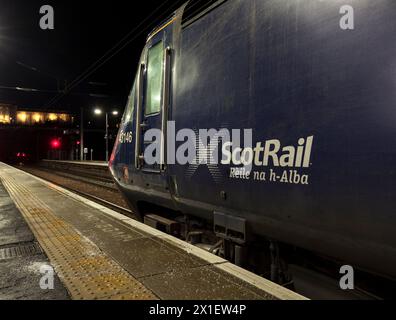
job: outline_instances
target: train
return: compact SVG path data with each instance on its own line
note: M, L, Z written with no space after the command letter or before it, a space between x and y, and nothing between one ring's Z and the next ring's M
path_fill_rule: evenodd
M349 265L361 272L393 281L396 277L396 108L396 2L392 0L350 0L345 7L345 1L291 0L217 0L213 1L189 1L151 32L142 51L135 78L109 164L114 180L135 213L143 220L146 213L163 211L208 222L213 228L214 234L225 243L227 256L238 262L243 261L255 242L269 243L271 278L275 279L281 268L282 253L298 250L334 261L339 265ZM219 154L217 161L208 161L208 154ZM185 154L192 150L193 156Z

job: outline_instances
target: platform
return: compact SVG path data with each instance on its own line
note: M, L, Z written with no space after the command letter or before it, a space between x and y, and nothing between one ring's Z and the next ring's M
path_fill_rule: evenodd
M0 180L7 194L18 209L13 215L21 214L40 245L60 280L59 287L64 286L72 299L193 299L236 299L240 300L261 299L289 299L298 300L304 297L234 265L221 258L95 203L64 189L0 162ZM3 292L0 286L0 299Z

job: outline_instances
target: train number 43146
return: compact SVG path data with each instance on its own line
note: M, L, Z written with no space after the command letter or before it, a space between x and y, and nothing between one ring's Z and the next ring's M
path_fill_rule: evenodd
M133 132L131 131L125 132L121 131L123 132L120 132L119 139L119 143L123 144L124 143L132 143L133 136Z

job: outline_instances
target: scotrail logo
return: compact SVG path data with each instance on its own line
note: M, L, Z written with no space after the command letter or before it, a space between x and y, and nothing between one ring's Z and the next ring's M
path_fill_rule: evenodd
M146 131L144 135L144 162L149 165L177 164L182 165L189 165L192 169L192 175L200 165L206 165L214 178L218 178L220 165L230 167L229 178L239 179L299 184L309 184L309 177L307 173L299 171L309 169L311 165L311 157L314 141L314 136L310 135L306 137L297 137L294 145L284 145L280 139L270 139L253 143L253 129L193 129L185 128L176 131L175 121L169 121L167 125L166 140L162 131L155 128ZM289 169L281 172L274 171L278 168ZM263 171L268 168L272 169Z
M228 164L250 166L254 163L255 167L272 165L273 167L308 168L310 164L311 153L314 136L310 136L306 138L300 138L298 141L298 146L286 146L282 147L281 141L276 139L268 140L263 143L258 142L254 148L249 147L243 148L238 146L234 146L232 142L227 142L223 145L222 152L226 159L220 162L225 165Z

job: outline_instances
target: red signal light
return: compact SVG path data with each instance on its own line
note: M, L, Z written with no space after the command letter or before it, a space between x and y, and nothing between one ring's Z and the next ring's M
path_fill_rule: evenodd
M57 139L53 139L51 142L51 146L53 149L57 149L60 148L61 145L59 140Z
M80 141L77 141L76 144L79 145L80 145Z

